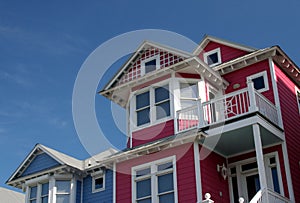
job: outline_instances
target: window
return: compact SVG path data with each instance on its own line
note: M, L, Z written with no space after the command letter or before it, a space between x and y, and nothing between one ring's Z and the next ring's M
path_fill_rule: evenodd
M160 65L160 60L158 59L160 59L159 55L158 55L148 58L141 62L141 74L142 76L146 74L154 71L158 69L159 69Z
M174 159L167 158L167 159L156 161L157 162L147 163L146 165L134 167L133 170L133 202L139 203L164 202L171 203L175 202L176 195L175 188L175 180L176 180L174 172L175 172L175 168Z
M300 90L296 89L297 105L298 103L299 115L300 113Z
M187 108L188 107L193 106L197 104L196 101L198 98L198 88L197 83L180 83L180 99L181 109Z
M212 50L203 54L204 58L204 62L210 66L211 68L211 66L215 66L219 64L221 64L221 57L220 48L218 48L213 50Z
M70 199L70 181L68 180L56 180L56 184L55 182L56 188L56 203L69 203Z
M37 186L33 186L35 187L31 187L30 189L29 202L32 203L36 203L37 201Z
M278 174L277 168L276 159L275 157L271 157L269 158L268 159L268 165L271 171L272 184L273 188L274 191L280 194L280 188Z
M41 193L41 203L48 203L48 197L49 187L49 183L44 183L46 184L42 184L41 187L42 188Z
M161 87L157 87L151 88L147 91L140 94L136 95L136 109L135 107L136 113L136 122L137 126L141 126L155 121L170 116L170 103L169 86L168 84Z
M99 170L101 171L94 173L96 174L92 174L92 190L93 194L95 192L103 191L105 188L105 172L104 174L102 170Z
M269 90L268 80L267 76L267 72L265 71L249 76L248 78L247 76L247 81L251 81L252 80L254 87L258 92L263 92Z

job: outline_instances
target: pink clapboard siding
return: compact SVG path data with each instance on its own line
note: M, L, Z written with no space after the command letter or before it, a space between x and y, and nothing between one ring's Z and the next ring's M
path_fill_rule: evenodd
M132 134L132 146L134 147L140 145L157 140L173 135L174 135L174 121L173 119L171 120L154 125L148 127L134 132ZM129 146L129 143L126 144Z
M300 137L299 139L300 133L300 114L298 108L297 99L295 89L295 85L287 75L275 64L275 71L277 80L277 84L279 97L282 114L283 124L285 132L286 141L288 152L290 167L293 186L295 197L295 202L300 202L300 169L299 164L300 158Z
M263 153L266 154L273 152L278 152L280 168L281 172L282 179L284 191L286 197L289 197L286 175L284 163L283 154L281 145L277 145L275 146L274 146L263 149ZM256 157L256 155L254 151L252 152L251 152L236 156L229 158L228 161L229 164L232 163L255 157Z
M223 75L224 79L229 82L229 86L227 87L225 92L226 94L242 89L247 87L247 77L252 75L263 71L267 71L269 90L262 93L265 97L273 103L274 103L274 96L272 86L272 82L269 65L268 60L264 60L264 61L251 65L230 73ZM239 84L240 86L239 88L235 89L232 87L236 84Z
M220 48L221 54L221 59L222 63L229 61L236 58L240 57L249 53L249 52L235 48L218 43L214 42L209 42L204 49L200 53L198 56L201 60L205 60L203 58L203 53L211 51L217 48Z
M189 143L162 151L154 153L119 163L116 166L117 171L116 180L116 197L117 203L130 203L132 199L132 182L131 171L132 167L140 165L168 157L175 155L176 157L176 168L177 180L178 198L178 202L196 202L196 193L195 170L194 163L193 144Z
M223 157L211 151L204 147L203 147L199 149L200 153L201 160L200 163L202 190L203 195L206 193L210 193L214 202L230 202L228 179L224 180L220 173L218 172L217 172L216 168L217 164L223 165L221 164L225 163L226 165L226 159ZM222 196L220 196L220 191L222 194ZM203 161L202 159L203 156Z

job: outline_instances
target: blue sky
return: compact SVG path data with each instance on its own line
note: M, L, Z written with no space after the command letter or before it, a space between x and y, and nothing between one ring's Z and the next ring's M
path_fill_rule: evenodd
M189 38L197 43L207 34L255 47L262 48L279 44L296 63L300 64L300 48L299 44L300 18L300 2L295 0L285 2L279 1L236 1L197 0L187 1L140 1L135 0L89 1L1 1L0 3L0 151L0 175L0 187L6 187L4 183L36 144L41 143L80 159L84 159L89 156L81 144L74 127L72 115L72 95L74 83L81 66L90 53L101 44L113 37L126 32L142 29L161 29L176 32ZM106 117L105 122L100 124L103 128L105 133L112 137L111 142L120 149L125 147L125 136L116 128L111 127L110 102L96 94L96 107L98 117ZM105 80L99 84L105 84Z

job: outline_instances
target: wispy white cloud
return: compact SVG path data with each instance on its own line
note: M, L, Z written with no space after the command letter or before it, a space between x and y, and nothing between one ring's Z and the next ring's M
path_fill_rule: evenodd
M0 71L0 79L6 80L12 82L13 82L19 85L24 86L31 86L32 84L29 79L24 76L21 72L17 72L11 73L7 71L1 70Z
M58 128L63 128L67 126L68 124L68 122L67 121L60 118L51 118L49 121L50 124L53 125Z

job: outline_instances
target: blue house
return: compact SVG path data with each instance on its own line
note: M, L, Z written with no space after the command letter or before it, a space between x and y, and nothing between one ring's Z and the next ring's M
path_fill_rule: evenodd
M106 165L100 164L117 151L110 149L85 160L79 160L40 144L37 144L9 179L6 184L19 188L26 192L25 203L46 203L50 202L63 203L79 203L83 202L88 203L96 202L103 203L113 202L113 179L112 164L106 163Z

